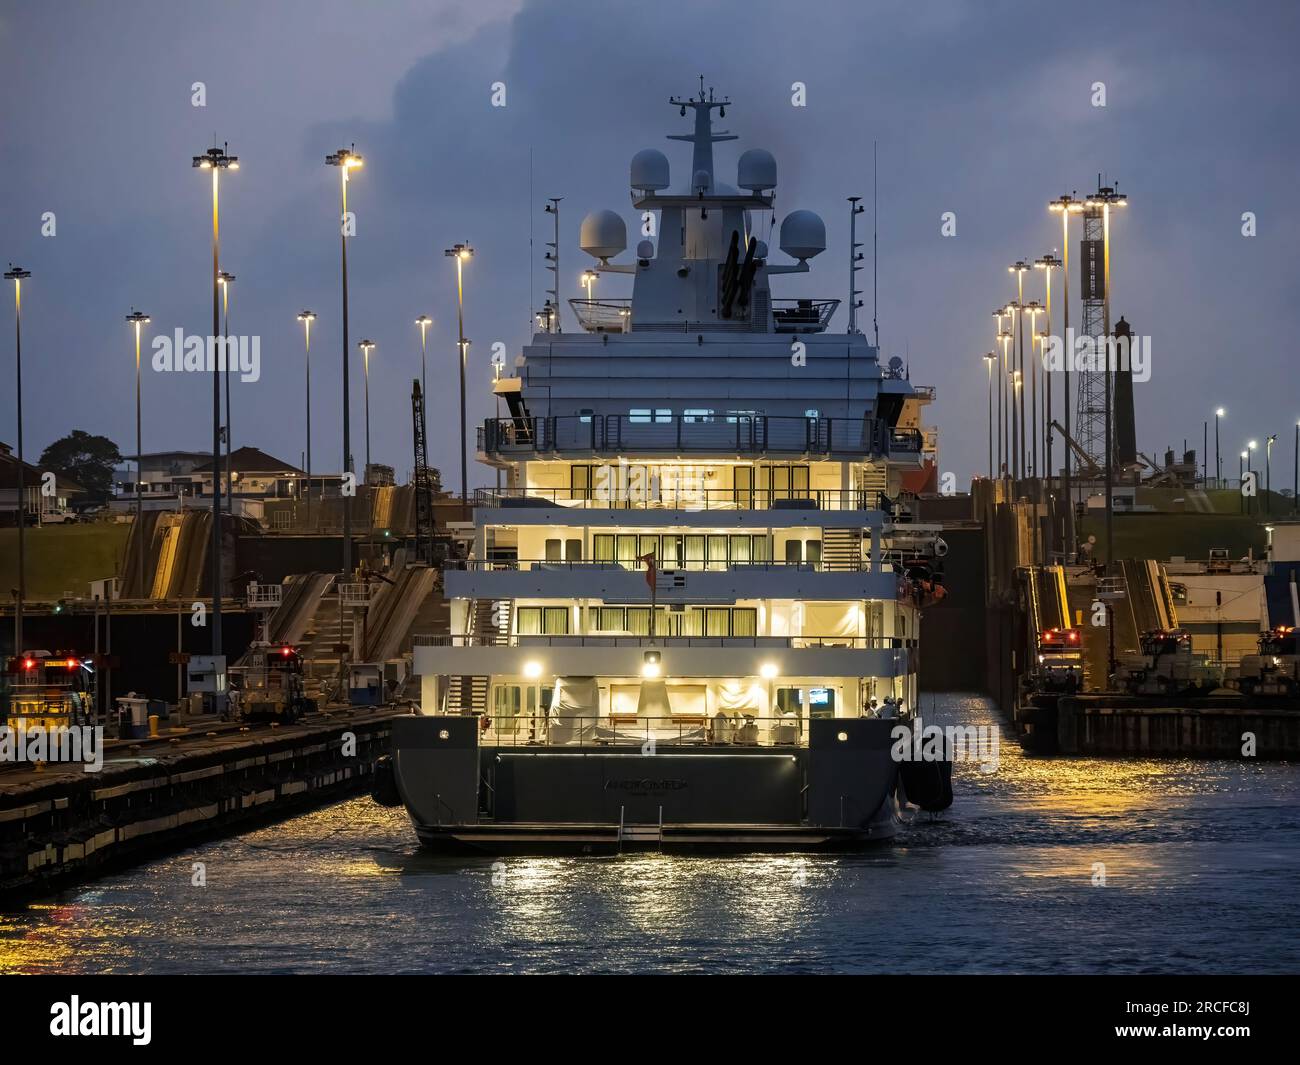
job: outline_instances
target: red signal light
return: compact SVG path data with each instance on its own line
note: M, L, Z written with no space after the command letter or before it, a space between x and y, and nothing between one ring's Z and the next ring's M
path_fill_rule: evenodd
M292 649L289 647L284 647L281 652L283 656L287 657L292 654Z
M32 670L35 666L35 662L32 658L28 658L23 660L23 668L27 670Z

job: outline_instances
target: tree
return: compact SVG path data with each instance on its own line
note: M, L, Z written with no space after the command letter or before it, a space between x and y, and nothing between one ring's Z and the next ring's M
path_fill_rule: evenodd
M111 495L114 468L124 461L117 445L105 436L89 434L81 430L74 430L71 434L49 445L40 456L40 469L51 471L76 482L86 490L88 500L104 501Z

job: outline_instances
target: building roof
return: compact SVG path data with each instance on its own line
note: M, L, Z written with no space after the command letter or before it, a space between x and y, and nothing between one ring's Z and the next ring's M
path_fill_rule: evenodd
M240 447L231 453L230 461L232 470L241 474L254 473L305 475L303 471L292 465L267 454L259 449L251 447ZM212 464L210 460L194 467L192 471L198 473L211 471ZM225 469L225 459L223 455L221 462L221 470Z
M0 442L0 490L16 491L18 484L18 458L13 453L10 445ZM75 494L83 493L87 490L79 483L63 475L56 475L57 488L66 493ZM28 487L40 484L43 471L39 467L24 461L24 485Z

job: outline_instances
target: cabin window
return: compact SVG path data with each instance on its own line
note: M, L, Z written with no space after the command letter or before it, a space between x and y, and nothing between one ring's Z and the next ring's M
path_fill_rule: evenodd
M586 465L572 465L570 469L570 498L577 500L588 500L592 498L593 476L593 467Z
M516 612L517 634L522 635L567 635L569 631L570 608L562 607L519 607Z
M656 409L655 414L655 421L658 423L671 423L673 418L673 413L671 409Z
M684 409L682 415L682 419L684 423L707 422L712 422L714 419L714 409Z
M733 470L733 499L737 505L746 508L752 508L753 504L754 470L753 466L735 466Z
M522 706L522 691L520 685L497 685L494 690L493 717L515 717L520 714Z
M651 422L652 418L652 411L649 409L630 409L629 414L629 421L634 424L647 424Z
M562 560L562 549L561 540L557 538L548 538L545 542L545 549L544 560L547 562L557 562Z
M564 540L565 548L565 559L568 561L582 561L582 539L572 538Z
M613 534L594 534L593 543L594 561L599 562L611 563L615 561L615 538Z
M755 637L757 633L757 612L755 608L736 608L731 611L732 630L731 635L737 637Z
M543 613L544 633L548 635L567 635L569 631L570 610L566 607L545 607Z

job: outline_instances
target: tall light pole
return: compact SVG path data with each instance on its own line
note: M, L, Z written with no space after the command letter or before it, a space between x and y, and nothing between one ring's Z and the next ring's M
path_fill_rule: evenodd
M580 279L586 290L588 304L592 303L592 288L598 277L595 271L588 269L583 272Z
M309 310L302 310L296 318L304 325L305 354L306 429L306 446L305 457L306 471L306 496L308 519L310 516L310 488L312 464L311 455L311 406L310 383L310 334L311 324L316 318L315 313Z
M213 483L212 524L211 534L212 656L222 656L222 607L221 514L220 509L221 479L220 475L221 375L218 369L218 359L213 359L213 398L212 461ZM228 146L210 148L202 155L192 157L192 167L212 171L212 223L213 231L211 276L212 280L212 336L215 357L216 339L221 336L220 304L219 178L222 170L239 168L238 158L228 154Z
M1295 439L1293 463L1293 513L1300 515L1300 420L1298 420L1295 431Z
M1271 434L1266 439L1265 449L1266 451L1266 474L1265 499L1265 513L1271 514L1271 501L1270 497L1271 489L1271 450L1277 438L1277 434Z
M1215 410L1215 429L1216 483L1216 488L1222 488L1222 478L1220 452L1220 424L1226 412L1224 408L1220 407Z
M421 340L421 386L422 396L427 398L428 394L427 383L427 349L426 340L427 328L433 323L433 319L426 315L422 315L414 321L419 328Z
M997 434L997 470L1000 477L1003 458L1003 411L1004 407L1003 398L1005 389L1004 376L1006 370L1004 349L997 375ZM1003 335L1003 328L1004 308L998 308L992 313L996 323L995 330L995 338L997 342L1001 343Z
M464 335L463 310L463 264L474 255L472 247L467 242L457 244L444 252L445 256L453 258L456 264L458 313L458 331L460 402L460 443L462 508L468 504L466 437L467 433L466 418L466 380L467 342Z
M1031 469L1034 477L1042 476L1039 465L1038 370L1033 350L1034 340L1037 335L1037 317L1043 310L1041 305L1035 300L1025 305L1023 313L1029 315L1030 359L1031 404L1032 408L1031 431Z
M992 352L988 352L983 356L986 366L988 381L988 457L989 477L991 481L994 476L993 435L993 367L998 357Z
M348 298L347 241L350 232L355 230L347 210L347 193L350 171L363 165L364 159L356 153L354 144L351 148L342 148L326 157L326 164L339 168L341 183L341 211L340 216L342 295L342 358L343 432L343 470L345 476L353 472L350 445L349 331L348 324L349 303ZM343 491L343 549L342 570L345 577L351 573L351 502L355 489L351 492Z
M362 339L358 345L363 354L364 378L365 385L364 392L365 442L365 472L367 485L371 464L370 439L369 377L369 362L370 354L376 345L370 339Z
M1017 477L1024 477L1026 468L1024 400L1022 391L1017 397L1016 414L1017 420ZM1023 276L1031 267L1023 260L1018 260L1007 269L1016 276L1017 289L1016 308L1020 311L1024 310L1023 287ZM1024 370L1024 348L1023 317L1021 313L1013 324L1017 339L1017 353L1016 366L1022 378Z
M234 483L232 475L232 440L231 369L228 364L224 371L225 383L225 420L227 513L233 514L233 505ZM226 271L221 271L218 276L222 289L223 317L222 334L224 343L221 349L229 359L229 288L231 283L235 281L235 275Z
M1022 450L1023 446L1022 429L1020 414L1020 396L1015 390L1014 383L1019 369L1014 349L1017 337L1023 327L1021 322L1023 307L1019 302L1014 301L1006 307L1012 318L1008 360L1011 374L1008 380L1011 473L1013 480L1019 480L1023 475Z
M1055 476L1053 460L1052 403L1051 379L1048 373L1048 369L1044 361L1043 372L1045 409L1043 414L1045 461L1045 473L1049 479ZM1052 334L1052 271L1061 267L1061 261L1049 253L1036 260L1034 266L1044 272L1045 288L1045 329L1048 336ZM1045 345L1042 352L1045 356Z
M137 566L141 584L142 597L148 597L144 594L145 584L145 559L142 496L142 404L141 381L141 327L150 322L150 317L134 309L125 319L133 327L135 355L135 388L137 461L135 482L136 512Z
M1074 511L1071 484L1071 452L1069 440L1071 427L1070 361L1074 353L1068 349L1064 352L1063 381L1063 430L1066 438L1063 442L1063 494L1066 500L1068 515L1067 527L1068 535L1067 552L1073 556L1075 539ZM1063 313L1062 338L1067 337L1069 328L1069 268L1070 258L1069 215L1083 212L1083 204L1067 193L1048 203L1048 210L1061 213L1062 219L1062 307Z
M32 275L29 271L10 263L3 277L14 282L16 332L16 366L17 444L18 453L17 474L17 507L18 581L15 616L15 655L23 653L23 628L25 593L25 502L22 400L21 349L21 282Z
M999 387L999 422L1000 456L999 465L1003 475L1010 475L1012 466L1012 424L1011 413L1013 405L1010 384L1010 346L1014 333L1002 330L999 321L999 332L997 338L1001 346L1001 359ZM1014 318L1015 309L1008 305L1002 312L1001 317Z

